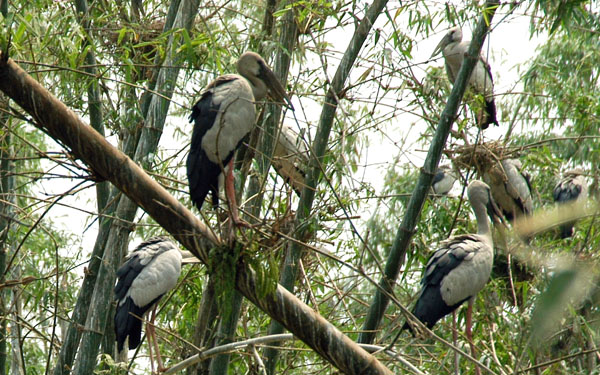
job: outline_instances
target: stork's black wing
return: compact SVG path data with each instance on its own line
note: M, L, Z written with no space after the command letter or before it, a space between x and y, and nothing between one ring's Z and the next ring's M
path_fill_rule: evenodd
M556 202L561 202L561 203L570 201L576 199L580 195L582 188L579 184L573 184L572 181L566 181L563 183L561 183L556 186L553 191L553 197Z
M194 122L191 145L187 160L187 173L191 199L198 209L200 210L205 199L208 193L212 191L212 203L214 207L218 204L218 177L221 172L221 166L209 160L206 153L202 148L202 140L207 131L214 125L219 109L220 105L214 103L213 98L213 94L211 90L206 90L198 102L194 105L190 118L190 122Z
M441 293L441 285L442 281L451 271L457 267L468 257L473 254L464 245L466 241L479 241L470 234L466 234L453 237L441 243L441 247L431 257L426 266L422 281L422 289L418 299L413 310L413 314L429 328L432 328L438 320L453 311L469 298L467 298L453 305L448 306L443 299ZM407 324L402 328L410 328Z

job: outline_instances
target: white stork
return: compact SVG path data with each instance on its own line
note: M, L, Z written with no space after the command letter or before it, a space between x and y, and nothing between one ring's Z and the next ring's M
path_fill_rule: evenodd
M498 125L496 114L496 108L493 93L493 82L490 65L484 57L480 55L479 60L476 64L469 80L469 86L475 94L483 95L485 102L485 108L483 113L478 113L478 124L481 129L486 129L491 124ZM463 61L471 41L462 41L462 32L460 27L452 27L439 43L436 47L431 57L432 58L441 52L445 60L445 67L449 80L454 84Z
M475 296L488 282L492 269L494 253L492 233L486 213L495 224L501 222L501 214L495 204L490 192L490 188L483 182L476 180L470 183L467 190L468 198L476 217L478 230L476 234L466 234L453 236L438 244L437 250L433 253L426 265L421 282L422 288L412 312L422 323L431 328L442 318L455 310L466 301L468 301L466 325L466 335L471 345L472 354L474 351L471 333L471 319L472 307ZM401 329L412 329L407 321Z
M149 310L154 307L150 321L146 326L152 370L154 373L154 367L152 353L152 344L156 352L159 372L164 369L155 336L154 323L157 303L163 295L175 287L180 274L182 263L191 263L198 260L190 252L181 250L172 241L165 237L153 237L143 242L128 255L123 265L117 271L118 280L114 290L117 305L114 322L119 357L126 357L125 342L128 338L128 346L129 350L137 348L141 342L142 319Z
M484 173L483 180L490 186L494 200L501 209L507 220L511 221L520 216L529 215L533 212L533 202L532 198L530 178L529 174L524 171L520 160L516 159L505 159Z
M238 74L229 74L218 77L204 89L199 100L193 107L189 122L194 122L190 151L187 160L187 173L191 198L196 207L200 210L207 194L212 192L212 205L217 207L219 187L223 185L223 171L227 173L225 181L225 191L231 210L232 221L237 224L244 224L239 218L233 183L233 157L236 150L255 126L255 102L264 99L269 90L272 97L279 102L290 101L281 84L263 59L255 52L246 52L238 59L237 66Z
M441 195L446 195L452 188L457 179L457 177L455 173L449 165L443 165L438 168L433 180L432 187L434 194Z
M582 168L575 168L564 173L563 177L556 185L553 190L553 197L555 202L559 204L587 199L587 184L584 177L584 172ZM573 236L573 230L574 222L569 222L560 226L561 238L567 238Z

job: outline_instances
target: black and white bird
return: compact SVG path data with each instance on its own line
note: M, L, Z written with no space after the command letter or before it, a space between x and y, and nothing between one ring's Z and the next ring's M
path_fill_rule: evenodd
M490 124L498 125L495 103L493 93L493 82L490 65L484 57L480 55L469 80L469 86L474 93L479 95L483 95L485 103L485 108L477 114L478 120L478 126L482 129L488 128ZM454 84L463 61L465 54L468 50L471 41L462 41L462 32L460 27L454 27L449 30L436 47L431 57L432 58L441 52L445 60L445 67L449 80Z
M519 159L505 159L488 169L483 175L483 180L490 186L494 200L502 211L507 220L512 221L517 217L531 215L533 211L533 198L532 200L530 177L523 168Z
M198 260L189 252L181 250L175 243L165 237L153 237L139 245L132 252L128 254L124 263L116 273L118 280L114 290L117 305L114 322L119 357L126 358L125 341L130 350L137 348L141 342L142 319L149 310L153 308L152 317L146 327L149 343L149 351L153 368L152 352L155 348L160 371L163 367L162 360L159 353L154 330L155 308L162 296L174 288L180 275L182 263L191 263Z
M190 150L187 160L187 173L191 198L199 211L208 193L212 193L212 204L217 207L219 190L223 183L223 177L226 172L225 185L225 192L230 205L232 219L236 224L240 224L233 184L233 159L234 153L255 126L255 103L265 98L268 92L278 102L286 101L291 109L290 100L281 84L263 59L255 52L245 52L237 62L237 69L239 73L220 76L206 87L197 103L193 107L189 121L194 123Z
M429 328L433 327L441 318L454 311L465 301L469 301L467 313L466 330L467 337L471 343L471 315L473 302L476 295L488 282L492 268L494 253L492 234L487 215L495 223L501 223L501 215L491 195L490 188L483 182L476 180L470 183L467 190L468 198L476 217L478 230L476 234L466 234L453 236L438 244L437 249L432 255L425 267L422 278L420 294L412 311L413 315ZM401 329L411 328L407 321Z
M562 204L569 202L573 202L586 199L588 187L584 176L584 172L582 168L575 168L564 173L563 177L556 185L553 190L553 196L555 203ZM573 230L574 222L567 222L560 226L560 232L561 238L567 238L573 236Z
M457 179L457 177L451 166L447 165L442 165L437 170L432 183L432 189L435 195L446 195L452 188Z

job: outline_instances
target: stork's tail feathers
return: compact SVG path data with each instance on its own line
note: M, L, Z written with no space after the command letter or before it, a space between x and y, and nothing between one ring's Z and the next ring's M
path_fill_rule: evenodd
M122 348L122 349L117 351L117 357L116 355L117 362L124 363L126 363L128 360L128 351L126 348ZM124 344L127 345L127 343Z
M142 321L131 313L141 317L145 311L135 305L130 297L126 297L125 301L118 304L114 320L115 322L115 331L117 343L117 349L120 354L124 349L126 352L125 345L126 339L128 339L128 348L131 350L137 348L141 341Z
M485 110L483 114L482 113L482 117L479 122L481 129L487 129L490 124L499 125L497 118L497 112L495 102L493 98L490 100L485 100Z

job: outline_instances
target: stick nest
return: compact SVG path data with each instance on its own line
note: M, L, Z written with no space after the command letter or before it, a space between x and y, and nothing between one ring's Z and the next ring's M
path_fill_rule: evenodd
M517 157L516 151L514 148L506 147L499 141L495 141L485 143L470 145L460 146L450 151L451 154L456 166L461 169L469 169L473 168L477 171L479 176L482 176L493 168L497 168L501 160Z

